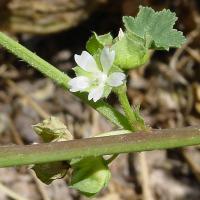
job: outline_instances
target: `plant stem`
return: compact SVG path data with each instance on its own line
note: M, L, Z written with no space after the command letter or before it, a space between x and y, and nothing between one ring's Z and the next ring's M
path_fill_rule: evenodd
M200 144L200 126L196 127L180 128L172 129L154 130L142 132L137 132L134 134L125 134L113 136L97 137L85 139L73 140L65 142L58 142L42 144L30 145L8 146L0 147L0 167L7 167L17 165L23 165L43 163L54 162L52 161L70 160L74 158L115 154L133 152L147 151L151 150L172 148L181 147L192 145L196 145Z
M68 84L67 84L70 79L70 77L53 66L20 44L4 34L4 33L0 32L0 45L1 45L16 56L29 64L37 70L57 83L57 84L65 89L68 89ZM92 101L88 101L86 94L80 93L74 93L77 97L81 98L84 102L88 104L95 109L104 116L110 121L119 127L123 128L124 129L130 129L130 126L125 117L111 106L102 100L95 103Z
M41 58L34 53L29 50L17 42L12 39L1 32L0 33L0 45L1 45L9 51L15 55L19 58L26 62L46 76L53 80L59 85L65 88L67 88L67 83L70 79L67 75L63 73L52 65Z
M123 85L117 89L117 93L119 101L129 122L132 131L146 130L147 129L143 120L144 119L139 119L135 112L133 110L131 106L130 105L128 98L126 94L126 85Z

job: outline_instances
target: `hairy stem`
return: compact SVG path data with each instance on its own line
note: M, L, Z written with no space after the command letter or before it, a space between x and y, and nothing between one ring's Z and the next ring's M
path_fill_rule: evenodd
M70 77L56 68L52 65L47 62L20 44L4 34L4 33L0 32L0 45L1 45L19 58L28 63L28 64L36 69L46 76L48 77L57 83L57 84L65 89L68 89L68 84L67 84L70 79ZM88 101L86 94L80 93L75 93L75 95L82 99L84 102L88 104L95 109L104 116L110 121L119 127L123 128L124 129L130 129L130 126L126 118L122 114L117 111L111 106L102 100L95 103L91 101Z
M132 132L133 131L146 130L146 127L144 122L143 119L139 118L138 117L134 111L130 104L127 96L126 91L127 90L125 85L123 85L119 88L118 88L116 92L117 92L118 98L121 105L128 120L131 127Z
M180 128L172 129L154 130L142 132L137 132L134 134L125 134L112 136L100 137L96 137L92 138L75 140L64 142L58 142L25 146L21 145L11 146L6 146L0 147L0 167L6 167L18 165L24 165L42 163L65 160L69 160L74 158L105 155L133 152L148 151L158 149L163 149L181 147L192 145L196 145L200 144L200 126L196 127Z

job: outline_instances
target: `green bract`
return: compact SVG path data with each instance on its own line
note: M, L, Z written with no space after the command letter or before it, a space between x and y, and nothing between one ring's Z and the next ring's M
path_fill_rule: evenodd
M88 41L87 40L86 47L87 51L93 55L97 52L98 49L103 49L105 45L106 46L111 46L112 44L112 42L113 38L111 34L109 33L102 35L98 36L95 32L93 34Z
M104 46L108 46L113 50L114 50L116 54L115 63L114 61L115 66L120 66L117 68L125 69L134 68L140 66L146 62L147 62L148 58L148 50L145 46L145 44L144 40L132 33L127 31L122 38L118 37L116 37L113 41L113 39L110 33L103 35L98 36L95 32L88 41L86 45L86 49L94 56L98 54L100 49L103 49ZM97 61L98 63L98 58Z
M65 162L52 162L54 163L37 164L32 167L32 168L35 172L37 176L42 182L46 184L50 184L54 180L63 178L67 173L69 168L69 165Z
M121 68L124 69L128 69L137 67L142 65L148 61L148 50L145 46L145 44L143 40L132 33L127 31L121 39L116 40L111 49L115 50L116 54L115 64Z
M111 175L108 167L105 161L102 157L87 157L89 158L79 159L73 159L70 164L73 170L73 172L70 185L71 185L71 187L78 190L85 195L89 197L93 196L97 193L108 184Z
M72 134L68 131L67 127L57 118L52 116L48 118L37 124L33 126L34 131L42 138L44 142L55 142L72 140L73 138ZM47 184L49 184L54 180L62 178L67 174L69 167L68 163L66 162L65 162L60 161L56 162L40 164L33 165L32 168L35 172L38 178L43 182Z
M42 121L42 122L35 125L33 125L33 128L36 133L42 138L44 142L61 141L63 141L72 140L73 138L72 134L71 134L67 128L58 118L52 116L48 118Z
M140 10L138 14L135 18L133 17L124 16L123 19L124 24L126 29L131 32L135 34L145 40L148 45L148 48L158 49L162 49L167 50L171 47L179 47L185 42L185 38L182 33L182 32L175 30L177 29L172 29L177 19L176 15L172 12L169 10L164 9L164 10L157 12L155 12L152 8L140 6Z

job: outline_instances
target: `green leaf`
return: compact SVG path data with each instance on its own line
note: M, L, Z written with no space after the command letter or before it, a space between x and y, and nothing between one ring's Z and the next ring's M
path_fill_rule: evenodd
M42 121L42 122L35 125L33 125L33 128L36 133L40 136L41 136L44 142L61 141L63 141L72 140L73 138L72 134L71 134L67 128L58 118L52 116L48 118Z
M148 58L149 58L148 53L148 51L145 46L144 41L143 39L142 39L130 32L126 32L124 36L114 44L113 43L112 49L115 50L116 55L115 62L114 64L121 67L122 69L126 69L135 68L147 62Z
M102 157L87 157L89 158L79 159L73 159L70 164L73 170L70 186L73 188L78 190L83 194L89 197L93 196L96 194L103 188L107 185L110 178L110 172L108 167L105 161Z
M88 41L87 40L86 47L87 51L93 55L97 52L98 49L104 49L102 48L106 45L108 45L108 46L112 44L112 41L113 39L110 33L109 33L102 35L98 36L95 32L93 34Z
M144 39L146 43L148 48L158 49L162 49L167 50L171 47L180 47L186 40L182 33L173 28L174 25L177 20L176 14L167 9L157 12L155 12L152 8L140 6L140 9L138 14L135 18L133 17L124 16L123 19L124 24L126 29L131 32Z

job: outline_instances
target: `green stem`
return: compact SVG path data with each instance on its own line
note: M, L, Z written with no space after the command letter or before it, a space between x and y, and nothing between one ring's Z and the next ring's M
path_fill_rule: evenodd
M121 105L128 120L131 127L132 132L133 131L146 130L146 127L144 122L143 119L139 118L138 117L130 105L128 98L126 94L127 88L126 90L126 85L122 85L122 86L118 88L116 92L117 92L118 98Z
M182 147L192 145L196 145L200 144L200 126L196 127L180 128L172 129L154 130L142 132L137 132L134 134L126 134L111 136L101 137L97 137L85 139L81 139L73 140L65 142L58 142L42 144L30 145L26 145L6 146L0 147L0 167L6 167L18 165L25 165L32 164L45 163L64 160L70 160L74 158L93 156L98 156L115 154L133 152L150 151L148 150L162 149Z
M9 51L11 52L19 58L26 62L39 71L54 81L60 86L66 89L68 89L68 84L67 84L70 79L70 77L56 68L52 65L47 62L20 44L4 34L4 33L0 32L0 45L1 45ZM130 126L125 117L111 106L102 100L95 103L92 101L88 101L86 94L78 93L74 94L84 101L84 102L88 104L95 109L104 116L110 121L119 127L126 129L130 129Z
M1 45L9 51L15 55L19 58L26 62L46 76L53 80L59 85L65 88L67 88L67 82L71 79L67 75L63 73L52 65L47 62L38 56L34 53L28 50L28 49L21 45L20 44L4 34L5 33L0 32L0 45Z

